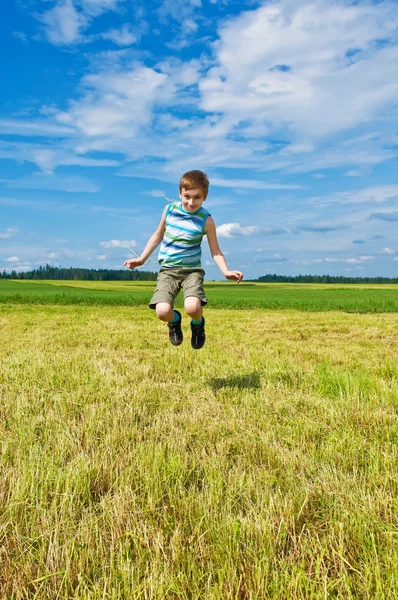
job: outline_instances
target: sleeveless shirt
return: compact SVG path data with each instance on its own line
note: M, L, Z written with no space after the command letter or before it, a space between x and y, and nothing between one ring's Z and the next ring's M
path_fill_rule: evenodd
M186 211L182 206L181 202L169 203L166 213L166 227L163 239L159 251L158 260L162 267L192 268L201 267L201 244L204 233L206 220L210 213L201 206L197 211L191 213Z

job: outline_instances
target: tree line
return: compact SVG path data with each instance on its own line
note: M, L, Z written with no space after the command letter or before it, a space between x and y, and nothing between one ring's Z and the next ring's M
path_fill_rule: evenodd
M157 277L157 272L122 269L118 270L112 269L96 269L52 267L47 263L45 267L41 266L34 270L23 272L17 272L13 269L9 274L5 270L0 274L0 278L7 279L67 280L84 280L105 281L122 280L155 281ZM355 277L323 275L305 275L289 276L273 274L267 274L250 281L265 282L304 283L324 283L328 284L341 283L372 283L379 284L398 283L398 278L374 277Z
M398 278L376 277L356 277L342 276L320 275L309 275L287 276L272 274L268 274L258 278L254 281L263 282L276 282L299 283L324 283L328 284L341 283L356 283L358 284L363 283L386 284L398 283Z
M97 269L75 268L71 267L67 268L59 267L54 267L47 264L45 267L41 266L34 270L18 273L14 270L8 273L4 270L0 277L6 279L68 280L86 280L101 281L124 280L136 280L155 281L158 273L147 271L123 269L118 270L112 269Z

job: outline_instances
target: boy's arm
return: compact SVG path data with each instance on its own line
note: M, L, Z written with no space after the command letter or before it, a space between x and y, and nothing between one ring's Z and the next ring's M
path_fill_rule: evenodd
M225 278L230 280L234 280L238 283L242 280L243 276L242 272L233 270L229 270L224 256L219 246L216 233L216 229L215 224L213 219L210 215L206 221L205 228L205 232L207 235L210 251L215 262L223 274Z
M166 217L167 205L163 211L161 219L157 228L153 235L149 239L144 249L139 258L135 258L124 261L124 266L125 266L133 270L135 268L143 265L148 258L161 242L165 231L166 223Z

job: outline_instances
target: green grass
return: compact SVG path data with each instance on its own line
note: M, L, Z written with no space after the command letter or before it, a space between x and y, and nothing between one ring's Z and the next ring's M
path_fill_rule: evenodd
M330 311L339 310L347 312L360 313L398 312L398 285L336 285L256 283L244 282L238 285L228 282L207 282L205 287L210 307L225 309L246 309L259 308L275 310L280 309L287 309L305 311ZM72 305L76 304L98 306L136 306L148 304L155 286L155 282L97 282L75 281L53 281L49 282L0 280L0 303L14 303ZM177 301L177 306L181 307L182 301L180 297Z
M199 353L190 348L187 319L182 323L187 337L179 349L168 344L167 329L146 307L4 305L0 305L0 433L2 452L0 466L0 595L8 599L222 599L397 599L398 555L398 421L397 314L306 313L297 311L231 310L206 309L208 343Z

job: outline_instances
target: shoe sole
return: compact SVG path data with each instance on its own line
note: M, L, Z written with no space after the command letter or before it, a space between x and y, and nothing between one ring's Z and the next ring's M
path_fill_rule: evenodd
M196 350L198 350L202 348L203 348L204 344L205 346L205 340L201 346L196 346L191 343L192 348Z

